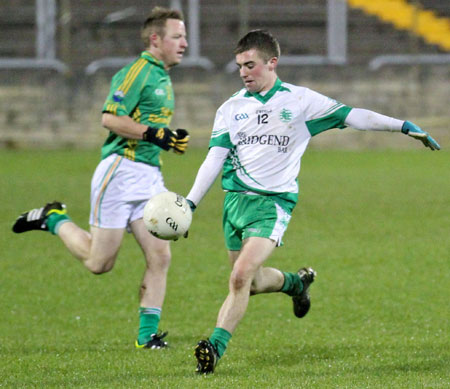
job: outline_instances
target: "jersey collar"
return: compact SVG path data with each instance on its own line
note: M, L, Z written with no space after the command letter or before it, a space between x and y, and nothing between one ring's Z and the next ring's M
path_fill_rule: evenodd
M159 60L155 57L149 52L147 51L143 51L141 54L141 58L143 58L147 60L151 63L155 65L164 69L165 69L165 66L163 61Z
M274 96L277 91L290 91L289 89L283 86L282 87L282 82L278 77L273 87L264 95L259 94L261 93L256 92L252 92L246 91L244 97L253 97L257 99L259 101L264 104Z

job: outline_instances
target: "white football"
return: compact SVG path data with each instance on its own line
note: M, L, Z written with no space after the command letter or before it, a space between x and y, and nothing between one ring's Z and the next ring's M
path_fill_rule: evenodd
M192 213L189 205L184 197L171 191L167 191L154 196L145 204L143 219L147 230L153 235L158 238L166 240L176 240L187 232L190 226L192 219Z

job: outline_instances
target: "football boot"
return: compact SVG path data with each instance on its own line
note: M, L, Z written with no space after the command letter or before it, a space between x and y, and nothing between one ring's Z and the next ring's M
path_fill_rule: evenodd
M21 233L26 232L32 230L36 230L49 231L46 223L48 216L54 213L61 214L67 214L66 206L59 202L55 201L51 203L47 203L44 207L33 209L20 215L16 220L12 228L13 232L17 233Z
M159 349L168 347L168 343L162 339L167 336L168 332L162 332L164 333L153 334L152 333L151 338L147 343L140 345L136 339L135 344L136 348L137 348Z
M301 318L305 316L308 312L311 304L310 299L309 291L308 290L316 275L316 272L311 268L302 268L297 272L303 284L302 292L298 295L292 296L293 306L294 313L296 317Z
M195 353L194 354L196 358L198 363L197 365L196 372L200 374L206 374L213 373L216 366L218 362L219 358L218 352L216 350L209 340L202 340L198 342L198 343L195 349Z

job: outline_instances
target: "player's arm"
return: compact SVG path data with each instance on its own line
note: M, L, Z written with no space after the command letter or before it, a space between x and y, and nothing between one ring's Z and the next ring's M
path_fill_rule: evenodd
M195 209L212 185L219 174L221 170L229 152L228 148L215 146L211 147L204 161L199 169L193 185L189 193L186 198L190 204L192 209Z
M122 137L129 139L143 139L143 134L148 130L148 126L138 123L128 116L127 115L119 116L106 112L102 113L102 126Z
M164 150L168 150L175 147L177 137L176 133L167 128L160 128L160 129L151 127L138 123L128 116L124 115L119 116L106 112L104 112L102 116L102 125L109 130L127 139L142 139L155 144Z
M345 125L347 125L358 130L386 131L401 132L405 134L421 141L424 145L432 150L440 150L440 146L429 134L413 123L408 121L404 121L383 115L369 110L358 108L353 108L346 117L345 121Z
M155 144L165 150L173 148L176 153L183 154L187 147L189 139L189 135L187 131L183 129L178 129L174 131L167 128L156 128L138 123L128 116L127 115L119 116L106 112L104 112L102 116L102 125L109 130L127 139L141 139Z

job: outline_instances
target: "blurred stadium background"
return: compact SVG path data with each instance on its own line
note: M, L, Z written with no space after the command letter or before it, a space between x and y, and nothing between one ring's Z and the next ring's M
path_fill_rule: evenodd
M186 19L190 47L183 64L171 71L176 95L176 109L173 125L191 130L193 144L206 145L216 108L241 86L231 51L241 35L250 29L263 28L270 30L281 42L282 56L278 74L284 81L304 85L352 106L363 107L396 117L411 120L430 131L443 147L450 146L448 124L450 120L450 1L446 0L263 0L189 0L167 1L119 0L101 1L84 0L1 0L0 8L0 148L40 147L47 148L71 147L82 148L98 147L106 135L100 125L101 109L109 87L110 78L119 68L143 51L139 34L141 24L154 5L182 8ZM336 137L337 129L313 139L312 147L365 148L412 148L421 146L406 137L348 131Z

